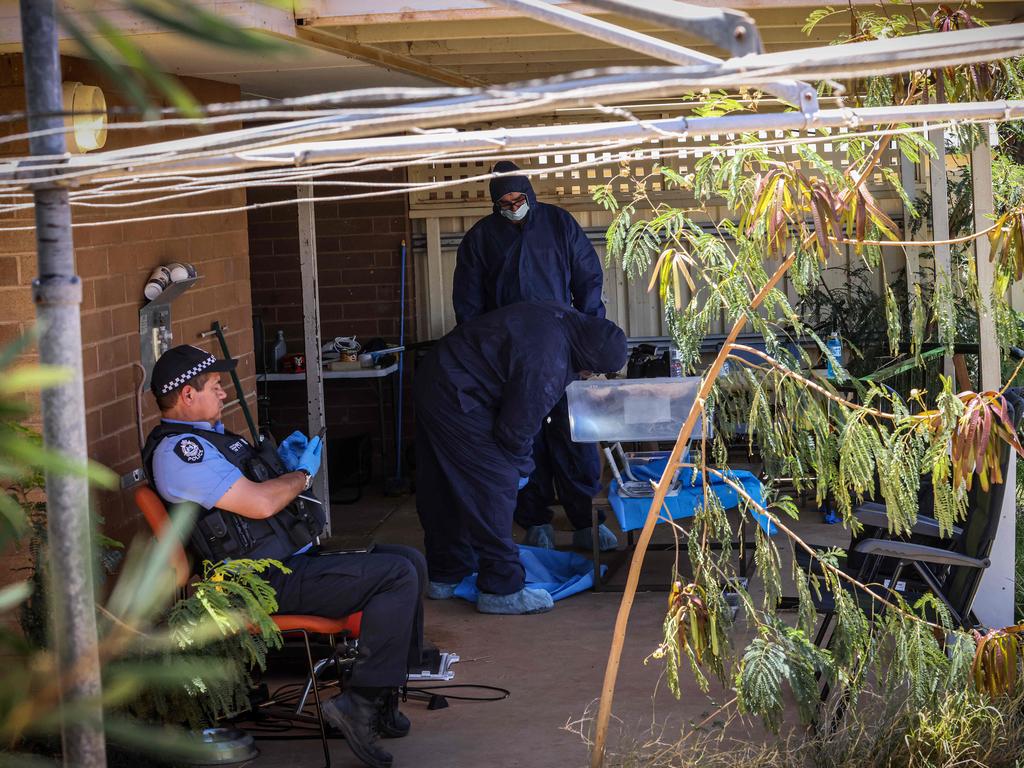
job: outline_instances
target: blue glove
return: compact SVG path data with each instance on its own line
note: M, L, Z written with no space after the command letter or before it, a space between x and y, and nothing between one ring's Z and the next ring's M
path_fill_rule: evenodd
M521 477L518 482L517 490L521 490L527 485L529 481L529 477Z
M316 475L319 469L321 464L322 442L320 437L318 435L309 441L299 457L295 470L304 470L311 475Z
M297 467L302 451L306 448L308 441L307 437L299 431L296 431L291 434L278 446L277 451L278 455L285 467L287 471L295 471Z

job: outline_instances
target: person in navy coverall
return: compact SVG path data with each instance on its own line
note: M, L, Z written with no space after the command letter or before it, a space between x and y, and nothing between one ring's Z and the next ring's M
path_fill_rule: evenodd
M585 233L569 212L559 207L538 202L528 178L521 175L503 175L490 180L493 213L476 223L460 242L453 282L453 303L457 323L462 323L498 308L522 301L551 301L600 319L606 317L602 294L603 279L600 260ZM554 548L551 505L558 499L575 531L572 543L589 551L592 547L592 499L600 488L600 463L596 445L575 443L570 438L567 404L563 396L539 426L533 445L534 471L518 496L515 521L527 530L525 544ZM615 549L616 538L602 523L597 531L602 550ZM518 170L516 165L504 160L495 165L492 172L507 174Z
M462 323L442 339L417 368L415 381L417 509L424 529L429 581L427 596L437 599L451 598L460 580L477 570L478 610L485 613L523 614L550 610L553 604L547 592L524 587L524 570L511 532L517 493L533 470L533 444L539 425L581 370L608 373L620 370L627 361L626 335L612 321L579 312L555 302L528 302L510 305Z

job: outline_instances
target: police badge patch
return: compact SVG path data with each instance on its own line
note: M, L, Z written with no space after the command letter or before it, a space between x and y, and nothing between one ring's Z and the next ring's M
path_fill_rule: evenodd
M196 463L201 462L204 456L204 449L195 438L185 437L178 441L173 451L184 461L188 463Z

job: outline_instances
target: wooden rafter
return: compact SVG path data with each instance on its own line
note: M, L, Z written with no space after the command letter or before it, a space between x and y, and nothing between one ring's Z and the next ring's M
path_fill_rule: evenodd
M296 26L296 33L299 38L324 49L363 61L437 82L449 85L468 87L483 85L483 81L463 75L445 68L431 65L420 60L362 43L353 41L331 31L305 26Z

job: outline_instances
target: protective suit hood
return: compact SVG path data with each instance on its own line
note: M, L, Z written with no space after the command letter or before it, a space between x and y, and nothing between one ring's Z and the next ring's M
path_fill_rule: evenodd
M495 214L499 213L498 199L511 192L517 192L526 195L528 204L531 210L536 209L536 197L528 177L521 175L511 175L491 179L489 183L489 189L492 202L492 209ZM492 169L492 173L509 173L520 169L512 161L499 161Z
M594 373L612 373L621 370L626 364L628 357L628 350L626 337L622 329L609 320L588 315L572 310L567 310L563 321L571 351L573 368L577 371L590 371Z

